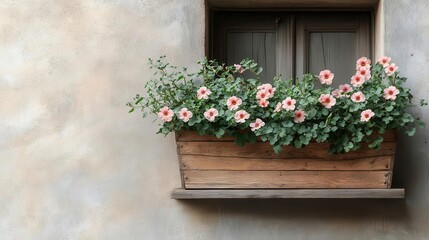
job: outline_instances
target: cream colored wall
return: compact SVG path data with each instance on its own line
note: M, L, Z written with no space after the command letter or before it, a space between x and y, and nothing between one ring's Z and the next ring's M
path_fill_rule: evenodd
M374 31L374 55L377 59L382 56L384 55L385 46L384 45L384 35L385 31L384 14L384 4L385 0L380 0L377 5L375 10L374 17L375 18L374 25L375 30Z
M427 129L410 139L401 136L398 159L394 177L396 184L408 188L406 201L364 200L236 200L176 201L169 198L169 191L180 184L174 138L155 135L156 126L151 119L141 119L138 114L129 115L125 103L136 93L142 91L144 82L152 76L146 66L146 59L164 54L175 64L196 67L194 62L204 56L205 10L204 2L199 0L33 0L12 1L6 0L0 2L0 239L225 239L429 239L427 203L429 199L428 170ZM418 98L429 94L429 70L426 65L429 48L427 44L429 7L426 1L385 0L383 5L385 28L385 52L393 57L405 75L410 76L409 83ZM417 109L417 113L429 120L427 113Z
M194 62L204 56L204 4L200 1L132 1L41 0L37 1L0 1L0 150L0 239L173 239L188 239L199 231L206 232L202 215L197 212L188 217L182 206L169 198L169 191L178 185L179 178L174 139L155 134L156 126L150 118L142 120L138 114L129 115L125 103L136 93L141 92L144 82L151 77L146 64L147 58L167 54L170 61L176 64L193 66ZM202 224L196 231L192 230L192 223Z

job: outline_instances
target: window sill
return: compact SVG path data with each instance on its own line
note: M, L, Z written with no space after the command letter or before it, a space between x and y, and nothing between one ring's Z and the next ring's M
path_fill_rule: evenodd
M190 190L180 188L172 190L171 199L312 199L320 199L324 198L331 199L401 199L405 198L405 188L381 189L286 189L266 190L268 189L260 190L256 189L238 190L210 189Z

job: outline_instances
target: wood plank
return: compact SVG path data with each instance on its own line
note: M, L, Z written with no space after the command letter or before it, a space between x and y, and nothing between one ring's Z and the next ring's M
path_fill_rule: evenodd
M375 8L378 4L378 0L337 0L333 1L309 0L262 0L258 1L252 0L253 1L245 0L237 0L233 1L229 0L209 0L207 1L213 8L232 9L256 9L259 11L262 9L281 10L290 10L290 8L315 8L313 7L323 8L322 10L332 10L332 8Z
M210 171L184 170L184 176L186 189L206 189L251 188L255 189L260 188L349 188L387 188L388 180L391 175L391 171Z
M268 143L262 143L246 144L245 146L241 147L232 142L178 142L179 152L183 155L193 155L212 156L233 157L260 158L272 158L276 159L281 158L303 158L326 159L334 160L343 159L350 159L368 157L394 155L395 151L395 142L383 142L380 150L374 150L363 147L356 151L352 151L346 154L342 154L330 155L327 150L329 145L328 143L316 143L310 144L302 148L298 149L292 146L285 146L283 151L278 154L274 153L272 146Z
M175 132L176 140L178 142L214 142L212 141L219 142L234 142L236 138L229 136L224 136L221 138L217 138L216 136L212 135L200 135L195 131L188 131L184 130L186 131Z
M306 198L315 199L327 198L330 199L338 198L347 199L369 199L373 198L377 199L400 198L404 198L405 194L405 190L402 187L397 189L292 189L270 190L196 190L174 189L171 195L171 199L297 199L308 199Z
M183 165L182 164L182 159L183 155L180 154L179 147L177 146L176 145L176 149L178 157L179 168L181 181L182 188L186 187L185 186L185 181L184 179L183 168L179 166Z
M211 142L215 141L224 142L234 142L236 138L229 136L224 136L221 138L217 138L216 136L210 135L205 135L201 136L195 131L183 130L185 131L176 132L176 141L179 142ZM386 133L382 135L384 137L384 141L387 142L392 142L396 141L396 132L394 131L386 131Z
M237 171L256 170L334 170L390 170L392 163L392 156L381 156L365 158L361 158L350 160L328 160L306 159L269 159L247 158L221 157L191 155L182 155L181 160L181 169L188 170L233 170Z

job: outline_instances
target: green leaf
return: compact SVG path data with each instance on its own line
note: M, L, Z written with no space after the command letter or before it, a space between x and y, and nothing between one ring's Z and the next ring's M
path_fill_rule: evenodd
M284 138L282 143L285 145L290 145L290 144L293 140L293 136L291 135L287 135L286 138Z
M221 138L225 133L224 129L220 128L222 129L219 129L219 130L215 132L215 134L217 138Z
M169 129L165 127L161 128L161 133L165 134L169 134L167 133L171 132L170 129Z
M273 149L276 154L280 154L278 153L282 152L283 149L281 145L275 145L274 144Z
M254 133L251 133L247 134L247 141L250 143L256 143L257 139L257 137Z
M322 112L322 116L323 115L325 116L329 114L329 110L325 108L323 108Z
M303 144L304 143L300 140L295 140L294 145L296 148L301 148Z
M413 122L414 120L413 116L411 114L407 113L406 113L404 114L403 114L402 118L403 122L407 123L409 122Z
M350 112L355 112L359 110L360 109L360 105L358 104L352 104L349 109Z
M393 117L392 116L388 116L388 117L383 118L383 122L386 124L389 124L393 119Z
M294 125L292 121L284 121L283 123L282 121L282 126L288 128L292 127Z
M135 103L136 105L143 101L143 97L140 97Z
M254 79L249 79L247 80L250 84L255 85L258 83L258 80Z
M416 128L414 127L412 128L407 130L406 132L408 136L414 136L416 131Z
M304 133L306 131L306 127L303 125L301 125L298 130L297 132L300 134Z
M388 106L384 109L388 112L391 112L394 108L394 106L392 105Z
M420 120L418 120L417 123L420 128L425 128L426 124L426 123Z
M235 141L236 145L240 146L244 146L246 142L246 137L242 134L237 134Z

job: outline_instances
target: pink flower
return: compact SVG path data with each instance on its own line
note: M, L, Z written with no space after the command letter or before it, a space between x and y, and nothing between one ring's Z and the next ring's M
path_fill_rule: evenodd
M359 74L355 74L357 75L352 76L351 80L351 84L355 87L359 87L362 86L365 81L365 78Z
M356 75L360 75L364 77L366 81L367 80L371 78L371 72L369 68L363 67L361 67L357 70Z
M294 113L294 122L296 123L300 123L304 121L305 119L305 112L301 110L296 110Z
M237 72L242 73L246 70L239 64L234 64L234 66Z
M332 95L337 98L341 98L344 97L342 90L338 89L334 89L336 90L332 91Z
M347 93L352 91L352 87L348 84L343 84L345 85L339 85L339 89L344 93Z
M162 108L161 108L159 112L158 113L158 117L160 117L161 118L163 122L168 122L172 121L174 114L174 112L166 106Z
M378 63L382 65L384 66L382 67L386 67L388 66L390 61L391 61L391 58L390 57L382 56L383 57L379 58Z
M256 98L259 99L268 99L270 95L270 94L267 90L263 89L262 89L258 91L256 95Z
M269 98L272 98L273 97L276 90L276 88L270 88L266 90L268 91L269 95L270 93Z
M204 112L204 116L208 121L212 122L214 121L216 116L218 116L218 112L215 108L211 108L209 109Z
M278 102L274 111L275 112L280 112L282 108L282 103L279 102L279 104Z
M366 122L368 121L375 115L373 111L369 109L368 109L366 110L365 110L361 112L361 116L360 121L362 122Z
M259 129L265 125L265 123L260 119L258 118L254 121L256 122L250 123L251 130L254 131Z
M319 102L324 106L327 108L330 108L336 104L336 100L332 95L328 94L322 94L319 98Z
M263 108L266 108L268 106L269 102L267 99L260 99L258 102L259 106Z
M270 98L274 96L274 92L276 91L276 88L273 88L271 84L267 83L265 84L263 84L257 87L257 89L261 91L264 90L268 92L269 94L268 98Z
M183 120L184 122L188 122L191 117L192 119L193 113L186 108L182 108L179 112L179 119Z
M235 96L233 96L227 99L227 106L229 110L234 110L238 109L238 107L242 104L242 100L239 98Z
M257 87L258 90L262 90L272 88L272 85L268 83L264 83L266 84L263 84Z
M394 100L396 99L396 95L398 95L400 91L394 86L389 86L388 88L384 89L384 98L387 100Z
M366 99L365 95L361 92L360 91L355 93L351 96L351 100L354 102L361 103L359 102L364 102Z
M197 92L197 95L198 99L208 99L208 97L211 93L211 91L205 87L200 87Z
M294 99L290 99L292 98L288 97L282 101L282 107L288 111L296 109L295 108L296 100Z
M234 117L236 122L239 123L243 123L247 120L245 119L249 119L250 115L244 110L240 110L236 112Z
M371 60L366 57L361 57L361 58L357 60L356 65L356 70L358 70L362 67L367 68L365 69L370 69Z
M331 85L332 83L333 77L334 79L334 74L329 70L324 70L319 73L319 79L321 84Z
M385 69L386 74L389 76L393 75L398 69L398 68L395 63L391 63L393 64L388 65Z
M337 98L342 98L346 96L345 93L347 93L352 91L352 87L348 84L343 84L345 85L339 85L339 89L334 90L332 93L333 96Z

